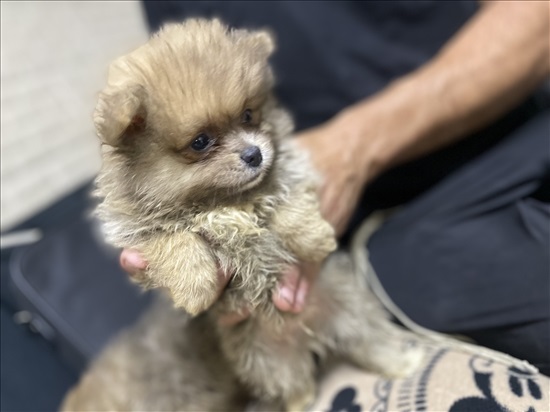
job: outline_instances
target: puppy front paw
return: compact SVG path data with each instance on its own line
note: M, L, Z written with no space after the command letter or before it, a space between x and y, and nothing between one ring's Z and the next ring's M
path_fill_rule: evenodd
M219 283L216 260L206 243L198 236L189 232L175 232L158 238L141 248L144 252L144 257L149 263L146 273L146 279L140 283L149 288L165 288L171 297L175 306L183 309L190 314L194 316L206 310L217 300L219 292Z
M193 316L197 315L208 309L218 299L218 283L217 270L215 266L208 265L204 262L199 265L195 265L193 268L186 266L171 269L163 268L157 268L157 270L151 270L148 276L159 287L164 288L171 298L175 307L184 309L188 313Z

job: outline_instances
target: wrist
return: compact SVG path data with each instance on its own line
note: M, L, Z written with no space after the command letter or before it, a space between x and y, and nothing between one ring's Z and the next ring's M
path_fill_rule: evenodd
M434 118L422 114L422 104L421 97L415 91L416 85L407 79L403 79L392 84L375 96L349 107L338 115L338 121L341 126L349 131L345 134L349 137L358 165L365 176L367 183L383 172L407 159L408 152L417 141L431 129L432 125L429 120Z

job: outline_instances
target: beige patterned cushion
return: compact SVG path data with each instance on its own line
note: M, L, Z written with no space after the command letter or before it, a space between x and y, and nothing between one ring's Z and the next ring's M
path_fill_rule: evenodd
M413 375L406 379L388 380L372 374L366 373L348 365L339 365L328 372L321 383L319 398L312 410L332 412L387 411L410 411L493 412L537 412L550 411L550 381L548 377L539 374L535 375L482 358L445 349L430 349L425 359L424 366Z

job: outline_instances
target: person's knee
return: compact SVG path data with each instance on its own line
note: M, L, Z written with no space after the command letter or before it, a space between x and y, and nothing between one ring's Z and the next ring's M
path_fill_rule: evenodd
M474 331L466 334L479 344L507 353L520 359L526 360L538 368L541 373L550 376L550 318L537 321L504 327L478 331Z
M391 298L408 316L421 325L438 331L453 331L453 326L461 311L456 304L457 297L452 285L455 280L446 277L455 276L447 265L453 264L448 258L444 257L438 246L445 242L444 235L444 230L438 222L431 222L412 224L403 224L399 222L398 226L390 223L374 235L368 245L372 264L382 284Z
M539 248L514 245L513 236L499 237L503 228L496 227L492 217L462 221L446 217L428 215L418 220L396 218L380 229L372 238L368 245L373 266L388 294L405 313L422 326L445 332L457 333L461 331L489 329L548 317L542 308L547 307L548 298L543 286L548 284L547 267L535 264L540 254Z

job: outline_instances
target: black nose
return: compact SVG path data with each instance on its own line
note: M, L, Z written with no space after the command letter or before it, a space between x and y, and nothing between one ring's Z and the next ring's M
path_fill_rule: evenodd
M261 164L262 160L262 156L261 151L257 146L250 146L246 148L241 152L241 159L250 166L253 167L257 167Z

